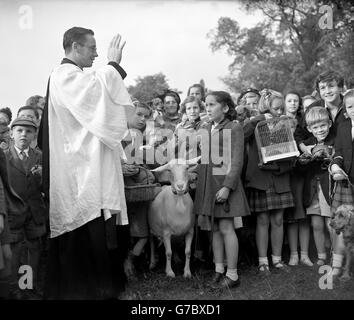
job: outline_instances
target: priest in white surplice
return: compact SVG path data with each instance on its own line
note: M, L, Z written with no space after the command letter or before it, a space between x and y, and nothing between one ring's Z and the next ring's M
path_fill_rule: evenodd
M41 125L41 136L44 170L43 174L44 190L49 201L50 245L45 293L47 298L68 299L103 299L115 296L113 281L115 273L122 270L113 270L115 265L109 243L117 243L116 236L112 230L115 226L128 224L127 212L124 193L124 184L120 159L123 153L120 142L127 129L127 112L133 105L123 82L126 73L119 65L125 43L118 34L113 38L108 49L108 64L93 72L82 71L84 68L91 67L94 60L98 55L93 30L75 27L65 32L63 42L65 57L60 65L54 69L50 76L47 95L47 102Z

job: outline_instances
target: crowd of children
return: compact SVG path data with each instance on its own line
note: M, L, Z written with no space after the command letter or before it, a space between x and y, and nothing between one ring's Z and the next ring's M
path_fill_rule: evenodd
M123 172L126 186L153 183L157 177L149 170L162 163L150 163L147 158L150 149L161 152L159 159L168 159L168 155L188 159L203 155L206 149L221 151L222 162L217 164L211 150L190 175L191 184L190 193L194 203L194 212L197 216L195 256L209 258L203 252L211 245L216 272L210 282L211 286L237 287L240 283L237 267L238 263L239 245L236 229L244 225L248 217L255 217L255 238L258 254L258 270L260 275L269 275L272 271L268 258L268 246L270 241L272 267L276 270L288 271L300 263L308 267L331 264L334 277L340 275L343 262L344 245L342 236L335 233L328 223L339 204L354 204L353 132L354 122L354 89L344 90L344 81L336 72L328 71L317 76L314 94L302 97L297 91L291 90L283 94L270 89L259 90L251 88L242 92L235 102L227 91L206 91L202 85L194 84L188 90L187 97L182 103L178 93L170 90L148 102L134 101L135 112L127 124L129 131L122 142L127 158L122 160ZM9 107L0 110L0 296L15 299L41 296L38 272L40 260L48 234L48 211L43 196L41 172L41 152L37 145L37 134L45 99L39 96L32 96L19 111L14 121ZM291 125L292 133L301 156L262 163L256 136L257 124L281 118L287 119ZM128 275L133 275L148 241L149 231L147 216L149 201L128 202L130 234L130 249L127 255L125 270ZM33 271L33 287L23 292L18 286L20 264L30 265ZM283 262L284 233L287 235L290 251L289 261ZM317 257L309 252L312 230ZM206 132L209 145L205 146L200 139L201 131Z

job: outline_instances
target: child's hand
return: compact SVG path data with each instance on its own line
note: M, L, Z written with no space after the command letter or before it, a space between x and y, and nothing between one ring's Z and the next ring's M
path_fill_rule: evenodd
M3 232L4 228L4 215L2 214L0 214L0 234Z
M229 197L230 189L227 187L222 187L216 194L216 201L217 203L221 203L225 202L228 198Z
M302 152L307 154L312 155L312 149L316 146L314 145L304 145L303 143L299 145L300 148Z
M347 175L337 164L333 164L330 168L330 173L333 177L333 180L338 181L342 180L347 179Z

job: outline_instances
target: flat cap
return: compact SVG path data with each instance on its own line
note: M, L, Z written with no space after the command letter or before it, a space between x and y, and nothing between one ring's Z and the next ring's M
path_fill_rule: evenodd
M30 126L35 128L36 129L37 129L37 125L31 118L27 117L17 117L11 124L11 129L15 126Z

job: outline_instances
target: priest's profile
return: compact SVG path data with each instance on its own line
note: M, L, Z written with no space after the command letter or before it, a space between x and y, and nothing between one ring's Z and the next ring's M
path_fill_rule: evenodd
M123 272L123 268L117 268L117 263L122 264L112 253L119 245L117 238L117 226L128 224L127 211L124 193L124 184L121 166L122 148L120 143L127 129L127 119L133 107L131 99L123 82L126 74L120 64L125 43L119 34L113 37L107 52L108 63L94 71L83 70L92 66L97 54L96 41L92 30L80 27L74 27L64 32L63 43L65 57L59 65L53 69L48 82L47 100L40 128L40 146L43 151L43 186L45 195L49 203L50 240L44 293L45 299L111 299L117 296L123 284L117 284L117 272Z

